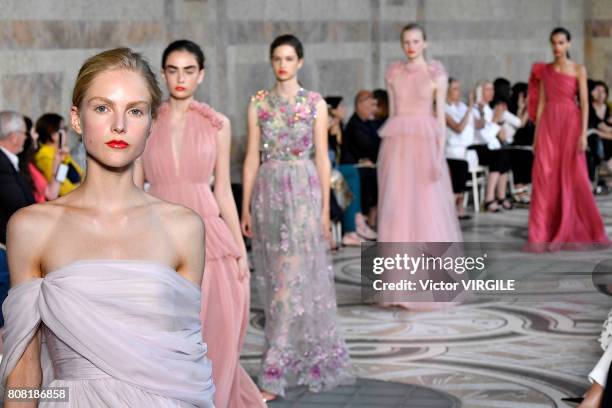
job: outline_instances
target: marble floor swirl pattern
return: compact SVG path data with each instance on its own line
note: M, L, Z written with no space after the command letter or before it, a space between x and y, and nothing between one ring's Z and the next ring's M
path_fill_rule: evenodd
M612 298L597 293L588 274L570 276L555 270L542 271L542 280L553 284L534 294L534 302L472 301L446 310L422 312L383 308L362 304L360 297L360 250L353 248L344 248L333 257L339 308L339 321L359 377L428 387L455 396L466 408L535 408L576 406L562 401L564 397L580 395L588 385L587 375L602 353L597 340L603 323L612 305ZM464 240L476 242L521 242L527 235L527 209L519 208L499 214L482 213L462 224ZM245 366L253 375L257 371L263 343L263 314L254 290L250 327L242 357ZM578 264L598 258L612 258L612 252L606 251L563 253L564 258ZM612 236L612 195L597 198L609 236ZM533 255L512 249L506 256L518 259ZM561 277L564 283L556 286ZM544 254L544 259L555 254Z

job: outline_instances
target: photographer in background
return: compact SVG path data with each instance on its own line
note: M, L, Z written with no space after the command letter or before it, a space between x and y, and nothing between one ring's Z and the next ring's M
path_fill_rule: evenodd
M69 153L66 147L66 138L67 134L64 120L60 115L53 113L46 113L37 120L35 129L39 136L39 148L35 156L35 163L37 167L45 176L48 182L50 182L55 179L61 183L59 194L61 196L66 195L77 187L81 182L85 173ZM57 172L54 163L57 149L61 150L64 157L62 162L57 168Z

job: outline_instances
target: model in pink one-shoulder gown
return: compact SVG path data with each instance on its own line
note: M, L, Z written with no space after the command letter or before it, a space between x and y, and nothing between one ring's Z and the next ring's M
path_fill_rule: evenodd
M608 246L610 242L606 235L603 222L592 193L584 152L579 150L578 144L581 133L581 113L576 101L578 82L576 77L556 71L551 64L534 64L529 87L538 86L542 80L545 97L545 104L537 128L535 156L532 172L533 188L529 216L528 239L527 250L536 252L564 249L577 249L600 245Z
M146 178L150 185L149 193L166 201L183 205L197 212L204 221L206 229L206 259L204 276L202 284L202 307L201 314L203 339L208 346L208 355L213 365L213 380L216 386L215 405L219 408L264 407L259 390L240 364L239 358L248 323L250 294L249 279L238 280L238 259L240 250L225 222L220 216L220 211L210 187L211 178L216 160L218 131L224 126L217 113L208 105L194 101L189 105L179 157L179 163L175 163L172 152L170 121L170 107L167 102L162 104L142 157Z

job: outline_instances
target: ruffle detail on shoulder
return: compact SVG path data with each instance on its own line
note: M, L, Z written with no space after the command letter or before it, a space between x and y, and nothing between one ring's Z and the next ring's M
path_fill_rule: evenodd
M432 60L428 62L428 71L431 77L435 79L448 76L447 72L445 68L442 63L436 60Z
M210 122L213 127L219 130L223 127L223 122L221 118L220 119L220 114L207 104L202 102L197 101L193 101L189 106L189 110L196 112L202 117ZM158 109L158 115L157 120L159 121L164 116L169 114L170 110L170 106L167 100L160 105Z
M315 106L323 99L322 96L318 92L312 91L308 91L307 96L307 100L310 105Z
M190 104L189 109L198 113L204 118L210 121L212 126L219 130L223 127L223 122L221 118L220 119L220 114L207 104L202 102L194 101Z
M403 68L404 64L402 61L398 61L391 63L388 67L385 74L385 80L387 84L391 83L394 78L400 73Z
M537 114L537 109L539 98L539 86L542 76L544 70L546 66L546 62L535 62L532 66L530 77L528 83L527 107L529 115L530 120L535 123Z
M263 89L258 91L253 95L251 97L251 101L256 102L260 102L264 100L269 93L269 91Z
M227 257L233 257L237 258L241 256L240 250L225 222L218 216L203 217L206 230L206 260L210 261Z

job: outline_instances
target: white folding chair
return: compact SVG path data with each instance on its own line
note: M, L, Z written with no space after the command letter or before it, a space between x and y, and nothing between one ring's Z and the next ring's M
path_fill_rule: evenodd
M471 177L466 184L467 187L471 187L471 193L473 201L475 213L479 213L484 199L486 182L488 175L488 166L479 165L470 172ZM469 190L464 193L463 206L465 209L468 205L469 201Z

